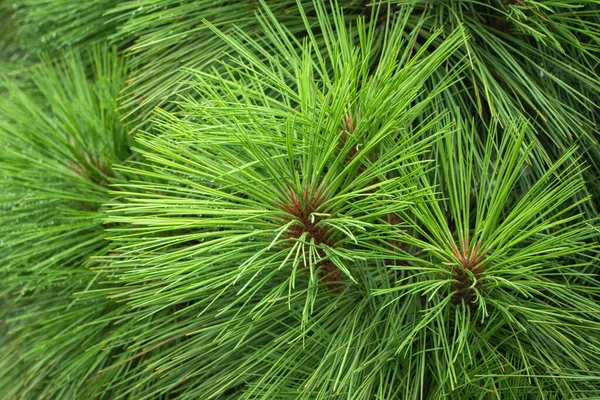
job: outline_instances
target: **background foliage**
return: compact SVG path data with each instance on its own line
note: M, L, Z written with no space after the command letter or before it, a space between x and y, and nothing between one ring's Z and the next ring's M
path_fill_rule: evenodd
M588 399L600 397L600 316L598 276L599 114L600 2L542 0L239 1L109 0L0 0L0 282L0 395L10 399L164 398L349 399Z

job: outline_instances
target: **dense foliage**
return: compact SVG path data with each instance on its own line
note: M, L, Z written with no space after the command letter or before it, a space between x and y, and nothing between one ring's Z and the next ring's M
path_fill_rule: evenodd
M600 1L506 0L283 1L66 0L2 0L0 69L0 396L9 399L166 399L170 398L321 399L588 399L600 397L599 181Z

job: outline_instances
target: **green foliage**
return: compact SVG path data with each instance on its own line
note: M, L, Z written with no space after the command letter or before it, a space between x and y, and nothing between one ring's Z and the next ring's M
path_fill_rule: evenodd
M401 275L393 288L376 290L379 294L395 292L400 295L393 301L416 303L426 298L420 317L407 321L407 333L397 351L401 353L417 348L424 348L432 359L426 365L436 365L435 378L459 392L474 393L470 380L481 379L481 389L516 398L526 392L521 388L536 383L529 391L543 396L545 389L572 398L596 393L598 375L588 367L597 363L598 336L586 334L598 330L599 322L593 295L598 295L598 288L585 285L590 281L595 285L595 275L584 270L591 262L596 247L585 241L593 231L587 223L571 211L579 205L572 199L584 188L575 165L566 165L571 154L567 153L534 184L523 193L516 184L531 154L531 146L523 153L524 126L511 124L499 141L493 127L481 152L477 154L473 130L462 126L463 134L448 135L441 146L439 183L442 193L431 192L429 201L416 203L410 213L401 216L401 220L412 220L413 231L406 231L399 240L406 243L407 261L393 267Z
M0 280L0 395L10 399L168 399L172 398L277 399L579 399L600 397L600 300L597 201L599 84L597 80L600 8L597 1L426 1L422 0L306 2L127 0L70 1L8 0L0 5L10 12L5 50L0 52Z
M3 8L3 4L0 0L0 24L3 28L2 36L0 34L0 74L6 74L17 73L25 68L25 64L26 56L18 43L14 33L14 26L11 20L12 14L9 10Z
M460 107L463 118L469 119L477 114L484 122L495 118L501 125L520 116L531 124L528 135L530 141L539 142L534 162L540 163L540 171L563 156L574 144L580 146L579 155L584 155L590 167L585 173L589 190L598 195L598 182L600 151L598 144L598 109L600 102L600 85L597 74L600 63L600 33L597 28L600 23L600 4L596 1L507 1L493 0L481 2L468 0L444 1L399 0L394 2L415 9L408 26L419 30L425 41L434 30L442 29L449 34L459 25L471 34L462 47L450 61L451 66L467 55L471 65L453 94L445 99L444 108ZM596 212L586 207L591 216Z
M128 117L134 112L147 117L154 107L171 109L173 97L187 92L188 68L203 70L214 64L215 59L225 56L222 43L204 23L205 20L227 32L242 30L250 37L256 38L263 36L264 26L256 17L255 13L263 13L259 2L252 0L214 2L210 0L187 2L172 0L132 0L120 4L109 12L120 24L117 34L111 38L118 43L132 39L136 41L125 51L133 66L138 67L138 71L132 75L123 105ZM307 30L295 0L275 0L269 2L269 9L288 30L298 36L304 36ZM349 7L352 14L370 13L371 8L356 0L342 0L341 4ZM313 2L304 2L303 12L307 14L313 26L315 23ZM202 51L198 51L197 43L202 43ZM132 121L137 125L141 121Z
M25 46L35 52L50 48L56 53L62 49L74 46L88 46L92 43L109 41L122 49L129 59L132 69L132 75L128 81L127 95L123 100L123 107L135 125L142 123L137 117L148 117L155 106L170 108L173 97L186 89L186 74L181 67L203 69L214 63L215 58L223 55L221 42L202 22L206 20L226 31L241 29L254 38L262 35L263 27L254 14L262 12L259 2L253 0L233 1L221 1L205 0L184 2L172 0L132 0L119 2L115 0L83 1L77 0L5 0L5 8L14 12L14 19L19 32L18 36ZM269 2L270 9L289 30L300 36L307 32L295 0L278 0ZM367 15L377 10L359 0L343 0L343 4L350 16ZM315 25L313 2L305 2L303 10ZM203 43L203 50L198 52L197 43Z
M3 0L2 6L9 12L13 13L12 18L15 22L18 37L23 46L29 50L37 53L50 51L58 55L60 50L76 46L89 46L95 42L102 41L115 32L117 28L117 24L104 18L105 13L120 3L116 0L99 0L89 1L67 0Z
M9 250L2 255L3 261L27 266L26 270L39 276L54 262L88 261L89 256L105 246L100 208L108 199L107 183L113 174L113 164L126 161L130 154L128 137L117 117L115 97L124 82L125 72L123 63L105 50L95 49L92 58L94 68L92 82L88 81L81 57L71 53L58 63L45 62L31 72L31 80L36 90L34 94L27 93L9 81L5 81L8 94L0 104L3 119L0 123L0 132L3 148L0 158L3 168L2 185L6 207L11 210L2 224L2 235ZM69 245L76 236L90 252L82 257L79 251ZM49 243L42 241L39 237L45 237ZM15 229L16 221L21 229ZM80 240L89 235L89 240Z
M0 141L3 147L0 156L2 207L0 235L3 250L0 256L3 303L3 352L0 385L4 396L9 398L27 394L33 398L66 398L76 391L97 368L112 361L110 352L101 353L97 344L110 326L113 304L107 301L100 285L105 278L88 268L95 266L93 257L106 255L111 246L105 239L101 207L110 200L107 184L120 176L112 164L126 161L130 156L130 141L117 116L115 97L122 86L127 72L124 63L105 48L96 48L85 58L71 52L55 64L48 60L29 72L27 86L35 88L28 93L10 81L3 82L8 93L0 102ZM91 78L86 77L84 59L93 65ZM72 297L76 293L85 291L89 294ZM89 345L93 351L85 352Z

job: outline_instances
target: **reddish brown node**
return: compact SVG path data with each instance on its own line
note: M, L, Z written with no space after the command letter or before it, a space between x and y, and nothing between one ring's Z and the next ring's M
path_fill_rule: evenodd
M299 223L293 224L286 233L287 237L299 239L305 231L310 237L314 239L315 244L327 243L330 239L328 230L318 225L323 216L313 214L323 212L322 207L326 198L320 189L313 190L309 189L303 189L300 195L294 191L290 190L285 203L280 204L280 209L287 214L283 218L286 223L296 219Z
M307 241L313 241L317 246L316 250L317 254L321 260L318 264L319 274L321 281L325 283L327 289L332 292L338 293L343 290L343 286L340 282L342 277L341 272L333 262L325 259L327 254L319 245L325 245L333 247L335 243L332 237L330 230L320 224L324 217L316 214L323 212L323 205L327 199L323 192L320 188L314 189L310 186L302 190L300 194L290 189L285 201L279 204L280 209L286 214L282 218L284 223L288 223L292 221L298 221L289 227L285 234L287 238L298 239L307 234L308 236Z
M477 297L476 293L481 291L482 287L482 279L485 268L483 262L485 254L485 250L481 249L480 244L475 244L472 249L464 242L460 252L456 246L452 250L459 264L454 266L452 277L455 281L450 288L454 293L452 298L452 302L457 305L465 305L475 309L477 305Z
M88 179L92 182L96 184L101 184L92 173L87 169L83 163L79 162L71 163L72 170L80 177ZM104 176L108 176L109 172L105 164L100 161L94 156L90 157L90 156L84 153L84 157L88 165L92 165L101 172Z

